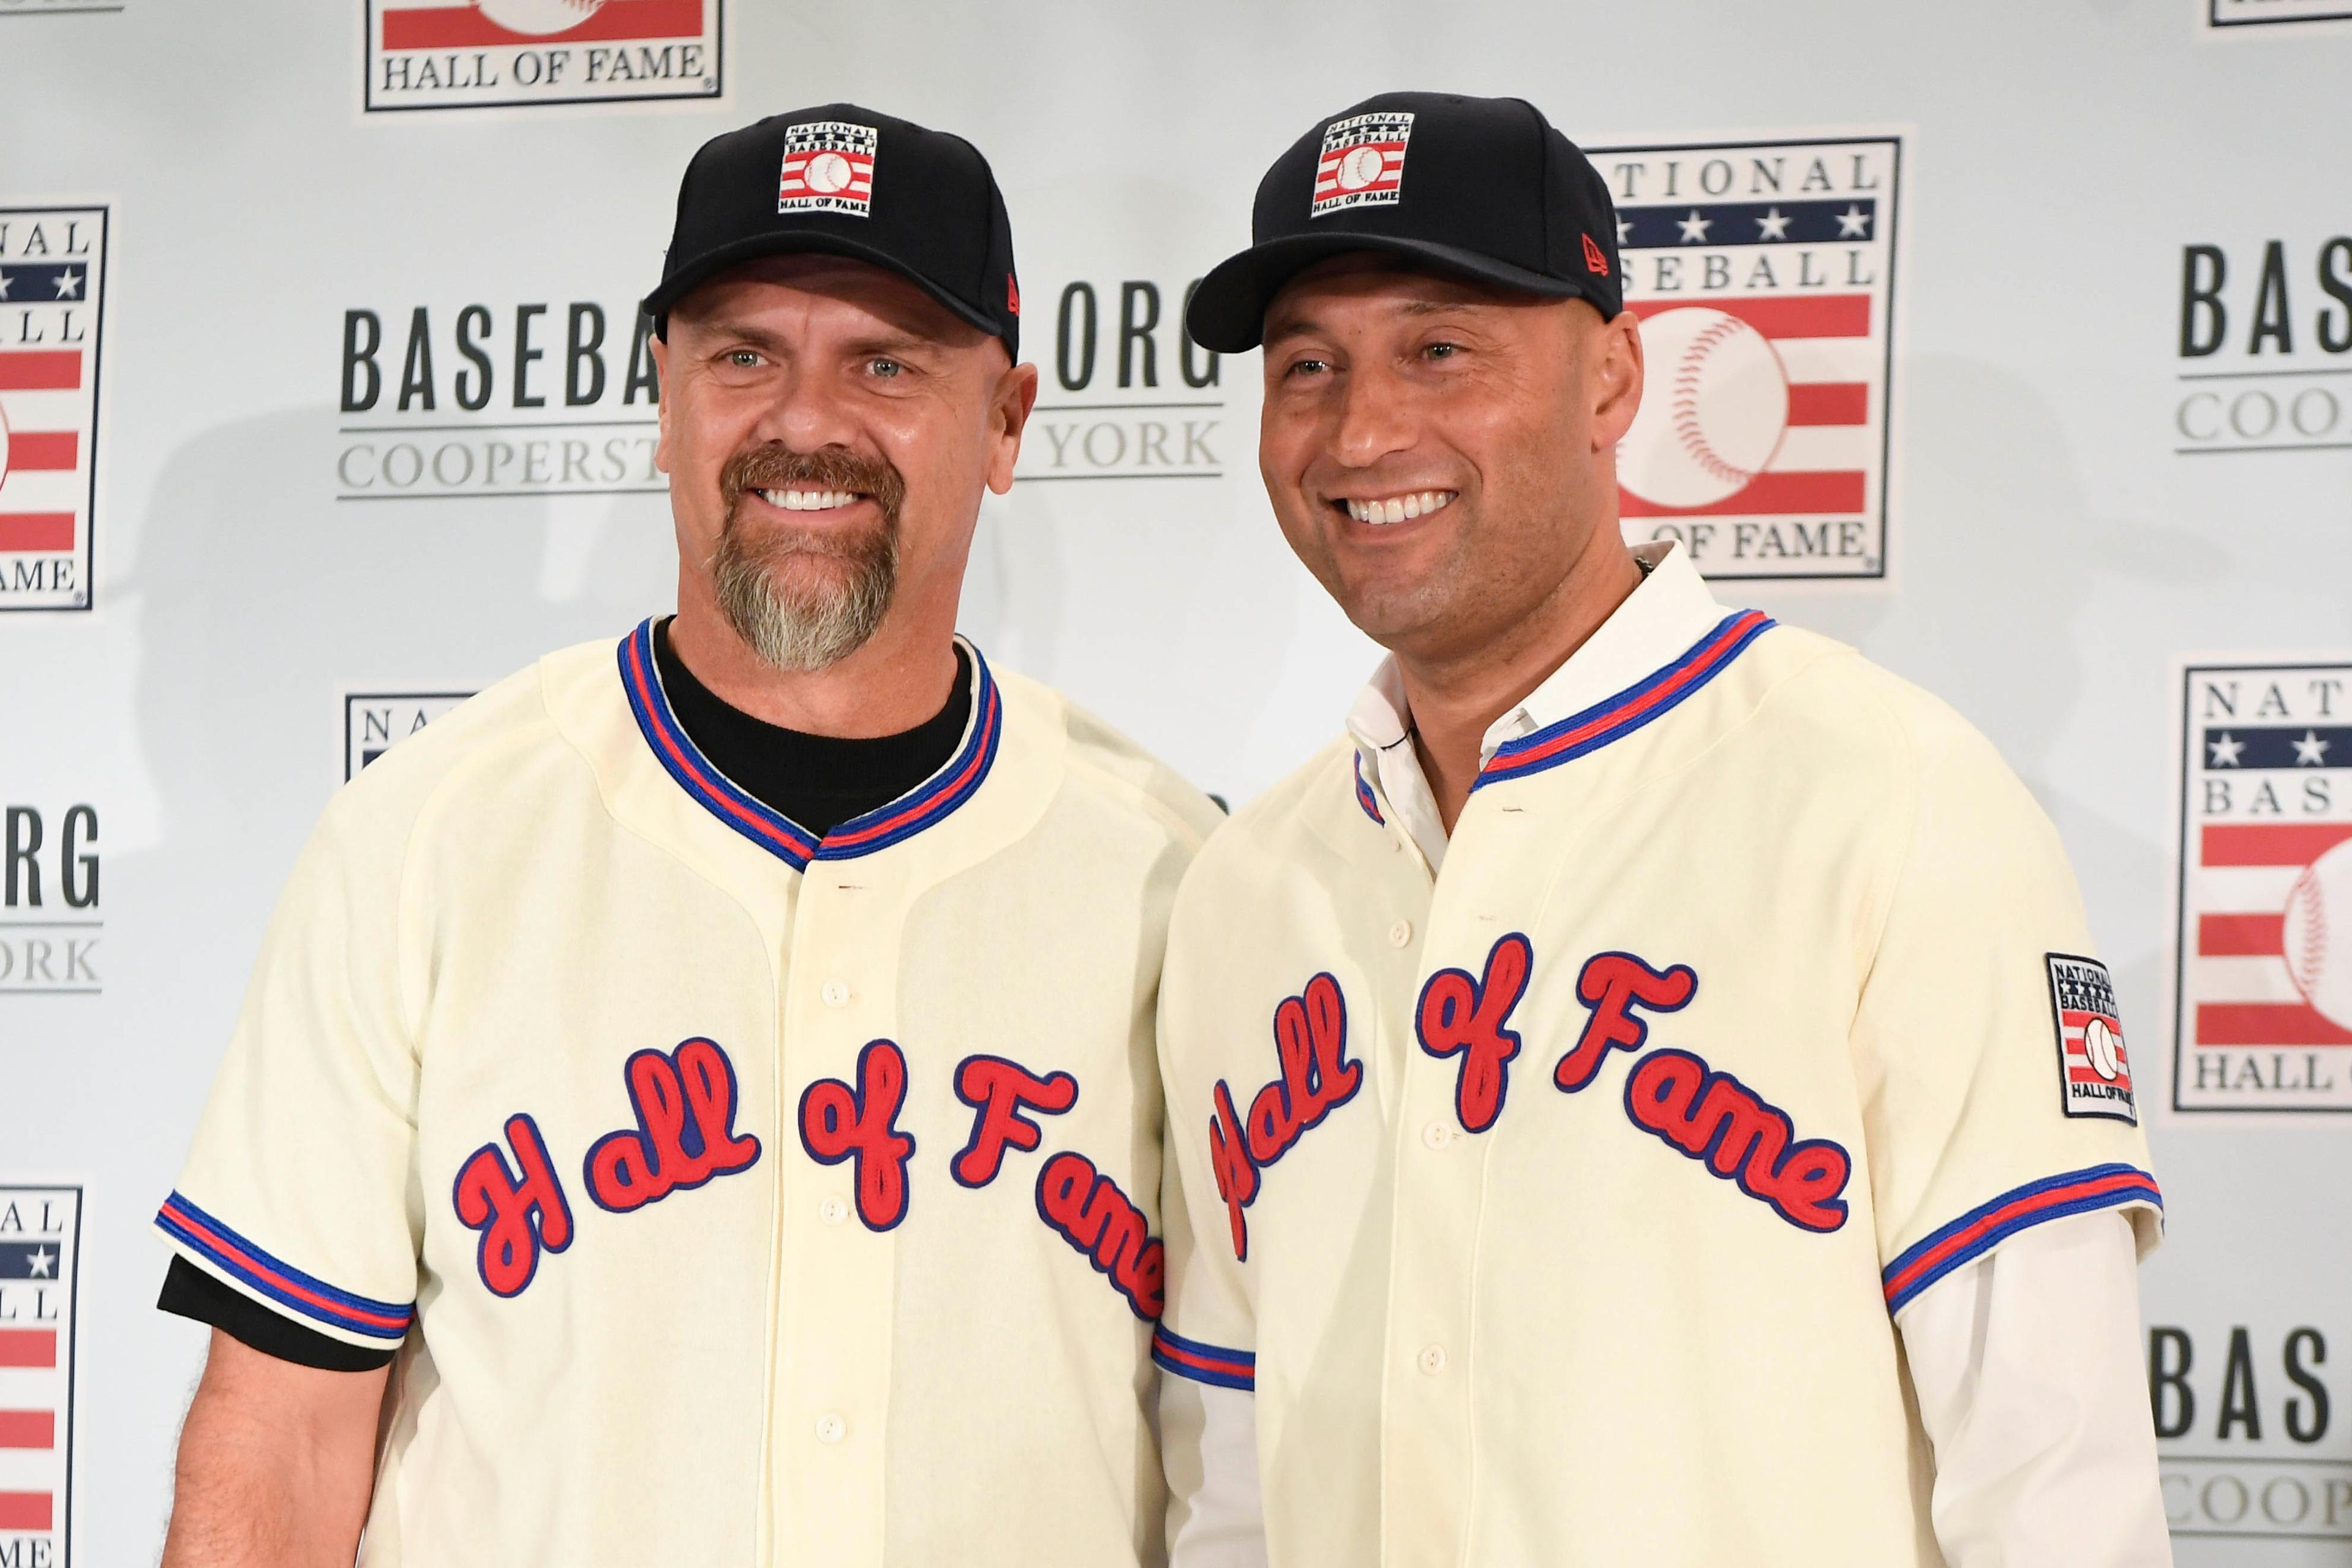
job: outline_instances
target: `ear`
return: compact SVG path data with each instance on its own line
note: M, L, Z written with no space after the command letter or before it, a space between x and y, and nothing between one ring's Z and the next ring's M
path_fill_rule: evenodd
M1644 384L1644 363L1637 318L1630 310L1595 327L1588 342L1588 389L1591 397L1592 439L1595 451L1613 446L1626 435L1638 411Z
M992 397L990 443L986 483L991 491L1003 496L1011 489L1024 431L1037 397L1040 374L1033 363L1010 366L1000 374Z
M655 469L666 474L670 471L670 461L667 448L670 427L669 374L667 364L668 347L665 336L657 334L649 339L649 346L656 374L657 440L653 460Z

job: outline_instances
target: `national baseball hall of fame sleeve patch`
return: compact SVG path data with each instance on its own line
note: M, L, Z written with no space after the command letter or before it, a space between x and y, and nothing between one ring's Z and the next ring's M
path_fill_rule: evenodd
M2070 1118L2110 1118L2137 1125L2137 1118L2131 1070L2111 978L2105 963L2093 958L2053 952L2046 957L2063 1113Z

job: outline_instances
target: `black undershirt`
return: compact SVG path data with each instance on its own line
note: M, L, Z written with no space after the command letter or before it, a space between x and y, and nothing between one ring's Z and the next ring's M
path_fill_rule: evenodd
M937 716L913 730L874 739L846 739L805 733L771 724L730 706L695 678L673 651L666 622L656 636L656 658L663 690L688 739L721 773L750 795L817 837L908 794L949 762L961 740L971 714L972 677L969 656L957 646L957 676L948 701ZM171 1262L158 1303L161 1310L217 1327L249 1347L278 1359L325 1370L357 1373L387 1365L394 1352L357 1346L316 1331L253 1300L177 1256Z

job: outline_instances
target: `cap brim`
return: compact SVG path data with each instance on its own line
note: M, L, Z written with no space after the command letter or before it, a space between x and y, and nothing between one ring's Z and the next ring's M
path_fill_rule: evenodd
M850 237L824 232L781 230L732 242L702 254L670 274L641 303L644 310L654 319L666 338L667 316L679 301L697 289L731 268L767 257L793 254L828 254L860 260L895 273L914 283L960 318L995 338L1002 333L1002 323L897 258Z
M1194 292L1186 318L1187 330L1199 345L1217 353L1237 353L1261 345L1265 312L1279 291L1300 271L1332 257L1366 252L1391 255L1420 262L1434 270L1528 293L1558 298L1591 296L1578 282L1528 270L1470 250L1419 239L1336 230L1330 234L1291 236L1262 242L1213 268Z

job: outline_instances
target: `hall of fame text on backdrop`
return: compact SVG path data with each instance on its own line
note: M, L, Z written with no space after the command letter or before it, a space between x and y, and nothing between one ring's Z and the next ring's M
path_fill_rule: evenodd
M0 1176L0 1563L9 1568L71 1568L72 1498L77 1307L83 1188L77 1184L44 1184Z
M0 205L0 611L87 611L93 600L95 521L99 509L97 447L101 416L100 373L106 265L110 208L108 205Z
M2180 665L2176 729L2179 767L2169 1007L2171 1050L2169 1111L2175 1118L2352 1116L2352 656L2195 658Z
M521 108L690 100L705 103L724 98L724 0L355 0L362 26L362 114L458 109Z
M1585 149L1616 203L1625 305L1641 318L1648 379L1642 410L1618 450L1621 514L1628 541L1678 538L1708 578L1885 582L1895 518L1896 294L1904 132L1889 130L1696 141L1614 140Z

